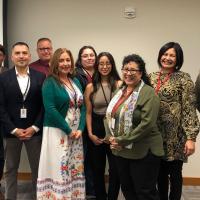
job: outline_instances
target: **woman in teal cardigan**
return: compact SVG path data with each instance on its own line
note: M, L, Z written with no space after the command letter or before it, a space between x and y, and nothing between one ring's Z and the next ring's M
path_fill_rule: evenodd
M81 86L78 80L74 76L74 63L72 55L70 51L66 49L58 48L54 54L50 66L50 76L45 80L42 90L45 111L43 133L43 139L41 153L38 176L37 191L37 199L76 199L85 200L85 183L83 161L82 130L84 130L85 122L85 108L83 100L83 96Z

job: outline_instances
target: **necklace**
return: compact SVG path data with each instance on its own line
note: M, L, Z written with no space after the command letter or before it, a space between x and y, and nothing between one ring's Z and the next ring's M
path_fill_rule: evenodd
M106 97L106 96L102 83L100 81L101 88L103 92L104 98L107 105L107 107L109 103L112 97L112 92L110 88L110 99L108 101Z
M92 82L92 76L89 72L89 71L83 68L82 68L85 73L87 76L88 82Z

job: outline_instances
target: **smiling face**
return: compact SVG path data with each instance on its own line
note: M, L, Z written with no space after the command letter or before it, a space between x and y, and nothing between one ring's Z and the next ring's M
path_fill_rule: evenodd
M26 68L28 65L31 59L31 57L28 47L24 45L15 45L17 46L13 47L12 52L11 59L14 64L17 68Z
M102 77L103 76L108 76L110 73L112 69L112 66L107 56L102 56L99 60L98 70Z
M46 62L49 62L53 53L52 43L50 41L46 40L41 40L43 41L38 42L37 47L37 51L39 59Z
M81 62L84 69L86 69L86 70L94 67L95 61L96 57L95 59L95 54L92 49L88 48L84 49L81 55Z
M62 53L59 59L58 66L59 77L60 76L64 76L62 75L66 76L72 72L72 62L70 56L67 52L63 52L65 53Z
M123 79L127 86L135 87L140 81L142 76L142 72L141 72L137 63L132 61L124 65L122 69L123 75Z
M175 68L176 64L176 53L174 48L171 48L167 50L161 57L160 61L161 65L164 69L169 70Z

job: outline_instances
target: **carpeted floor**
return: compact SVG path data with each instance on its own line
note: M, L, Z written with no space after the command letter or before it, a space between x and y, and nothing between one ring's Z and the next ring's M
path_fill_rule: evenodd
M31 186L31 182L29 181L18 181L18 196L17 200L32 200L31 197L31 191L32 187ZM182 199L180 200L200 200L200 186L184 186L183 189ZM120 194L118 200L126 200L123 197L121 193ZM2 187L1 189L4 193L4 185L2 182Z

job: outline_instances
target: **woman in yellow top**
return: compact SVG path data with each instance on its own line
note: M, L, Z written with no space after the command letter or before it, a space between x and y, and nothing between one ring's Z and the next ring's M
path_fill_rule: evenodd
M156 92L160 98L161 101L160 106L160 110L158 120L159 129L163 137L163 142L165 154L164 158L161 162L160 171L158 181L158 187L160 195L160 200L180 200L182 191L182 170L183 162L187 162L187 157L193 154L195 150L195 145L196 137L199 131L199 121L196 113L194 89L194 85L188 73L180 71L183 63L183 52L181 47L178 43L170 42L161 47L158 56L158 64L161 69L157 72L150 74L151 83L154 87ZM167 190L170 182L170 192Z

